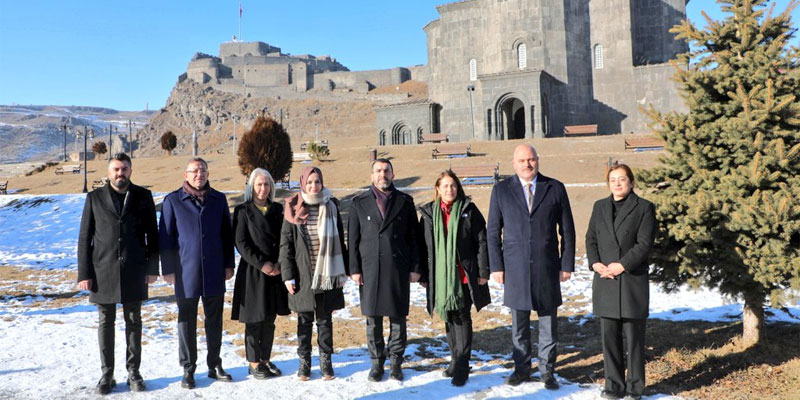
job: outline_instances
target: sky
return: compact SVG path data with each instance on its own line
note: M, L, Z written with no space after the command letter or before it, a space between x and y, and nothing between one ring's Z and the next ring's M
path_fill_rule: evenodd
M219 44L239 33L239 0L146 0L115 2L92 0L68 1L56 0L0 1L0 104L75 105L108 107L123 110L157 109L164 106L172 88L194 54L200 52L217 55ZM356 0L254 1L243 0L240 39L247 41L262 41L281 48L284 53L298 54L331 55L352 70L380 69L427 63L426 36L421 28L439 16L435 6L447 0ZM705 9L713 18L721 18L718 5L713 0L691 0L686 8L689 20L703 22L700 12ZM790 0L776 0L781 11ZM800 20L800 6L793 14L795 22Z

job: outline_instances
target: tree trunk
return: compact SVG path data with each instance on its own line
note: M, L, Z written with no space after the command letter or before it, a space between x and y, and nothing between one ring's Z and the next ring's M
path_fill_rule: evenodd
M742 340L744 345L749 346L757 343L762 339L764 322L763 300L745 299L745 303L743 309L743 331Z

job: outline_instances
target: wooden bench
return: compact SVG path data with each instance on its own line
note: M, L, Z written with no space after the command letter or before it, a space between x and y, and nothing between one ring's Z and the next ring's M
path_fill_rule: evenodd
M461 179L463 183L466 178L491 178L493 184L499 182L499 163L495 164L485 164L466 166L451 166L451 170Z
M55 174L59 174L57 175L71 173L76 174L80 173L82 169L82 165L81 164L78 164L74 165L65 165L57 167L55 171Z
M592 124L590 125L583 125L565 126L563 132L565 137L574 136L593 135L597 135L597 124Z
M312 161L312 159L309 152L294 152L293 155L293 162L297 162Z
M7 194L8 181L7 180L5 181L0 181L0 194L4 195Z
M92 189L94 190L102 187L106 185L109 181L108 177L102 177L104 178L94 180L92 184Z
M328 140L322 140L318 141L314 141L312 142L316 144L319 146L327 148L328 146ZM305 142L301 143L300 148L301 151L306 151L309 143L311 143L311 141L307 142Z
M665 141L659 138L653 137L632 137L630 138L626 138L624 143L625 147L625 150L632 150L635 152L648 151L663 150L665 145Z
M420 139L420 143L440 143L447 142L449 139L447 134L443 133L431 133L429 134L423 134Z
M435 159L442 157L450 158L459 157L468 157L472 154L470 152L471 148L470 144L459 144L456 143L452 144L447 144L439 145L433 148L432 153L432 158Z

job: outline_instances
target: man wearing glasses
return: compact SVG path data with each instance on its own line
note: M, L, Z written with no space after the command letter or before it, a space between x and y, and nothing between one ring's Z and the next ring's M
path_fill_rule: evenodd
M159 225L160 249L162 272L166 281L174 285L179 314L178 319L179 359L184 371L181 387L189 389L195 388L194 372L196 368L197 352L196 335L198 302L202 298L205 317L205 326L207 341L207 361L209 378L227 382L231 381L231 375L222 369L220 354L222 330L222 317L225 288L225 281L233 276L234 262L233 237L229 210L226 195L211 188L208 182L208 163L200 157L194 157L187 163L182 187L166 196L163 203Z

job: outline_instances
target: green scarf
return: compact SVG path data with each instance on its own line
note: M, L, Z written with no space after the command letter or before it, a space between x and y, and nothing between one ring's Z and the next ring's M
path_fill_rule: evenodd
M456 246L457 236L457 229L460 219L463 200L456 200L452 206L446 234L439 198L433 204L433 213L434 265L434 287L435 311L443 320L447 321L447 312L458 310L462 303L463 297L460 278L458 271Z

